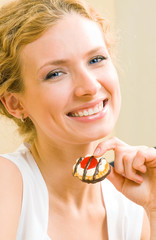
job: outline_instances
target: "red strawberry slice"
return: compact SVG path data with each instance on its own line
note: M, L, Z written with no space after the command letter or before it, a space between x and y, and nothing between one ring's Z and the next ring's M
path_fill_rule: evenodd
M87 169L87 170L90 169L95 168L98 162L96 158L94 157L92 157L92 159ZM90 158L91 157L87 157L83 159L80 164L82 166L80 167L84 169L86 166Z

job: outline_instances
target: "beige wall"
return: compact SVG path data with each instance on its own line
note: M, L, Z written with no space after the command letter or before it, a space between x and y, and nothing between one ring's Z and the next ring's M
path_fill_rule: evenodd
M12 122L4 117L0 117L0 153L3 153L12 151L17 148L22 141L22 139L19 135L16 127Z
M119 48L122 71L120 75L121 86L123 102L119 121L116 130L116 134L121 138L131 144L145 144L151 146L156 146L156 111L155 109L156 97L156 30L155 26L156 20L156 16L155 12L156 6L156 1L154 0L146 1L148 0L133 0L129 1L119 0L115 1L116 17L116 26L120 28L121 37L120 48Z
M115 0L88 0L88 2L100 13L104 15L102 16L106 16L112 23L114 23L115 11L115 3L114 5Z
M156 101L156 96L155 92L156 86L156 65L155 56L156 49L155 45L156 41L156 33L155 26L156 18L155 14L156 4L155 0L151 0L149 5L147 0L139 0L137 1L133 0L129 1L121 0L116 1L114 0L89 0L90 3L99 11L108 17L119 32L120 36L119 49L117 59L119 62L120 68L119 73L121 86L122 98L123 99L120 117L115 132L116 135L128 143L133 144L144 144L152 146L156 146L156 140L155 136L156 128L156 113L154 105ZM18 135L15 126L10 122L0 118L0 153L4 152L11 151L17 147L20 143L21 139ZM8 0L0 0L0 4L4 2Z
M10 0L0 0L0 6L3 5L3 4L8 2Z

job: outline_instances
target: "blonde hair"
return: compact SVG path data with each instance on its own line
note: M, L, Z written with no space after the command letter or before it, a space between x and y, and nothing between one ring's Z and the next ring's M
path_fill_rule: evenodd
M49 27L53 25L66 14L74 13L74 12L80 15L99 23L103 30L107 47L110 52L111 47L111 43L109 37L108 39L109 26L108 22L99 16L85 1L81 0L14 0L0 8L0 14L0 97L7 91L12 92L20 92L24 91L24 87L20 72L20 63L19 59L20 53L21 48L27 44L32 42L41 36ZM18 126L19 132L26 136L26 141L29 142L33 141L33 140L36 135L35 127L33 123L29 117L24 123L20 120L8 113L1 101L0 102L0 113L14 120Z

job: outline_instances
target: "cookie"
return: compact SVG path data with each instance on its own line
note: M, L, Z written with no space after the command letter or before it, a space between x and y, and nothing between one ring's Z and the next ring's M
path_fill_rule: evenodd
M82 181L88 183L95 183L103 180L110 172L111 168L109 164L104 157L96 158L93 156L86 156L85 158L81 157L78 159L77 160L73 167L73 176L79 177L78 178Z

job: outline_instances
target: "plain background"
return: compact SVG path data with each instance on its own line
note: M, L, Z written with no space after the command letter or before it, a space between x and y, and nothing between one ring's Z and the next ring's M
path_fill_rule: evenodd
M121 88L122 98L122 104L121 111L118 122L113 134L129 144L136 145L141 145L156 146L156 139L155 135L156 131L156 112L155 108L156 98L156 58L155 60L156 52L156 30L155 26L156 20L156 13L155 15L156 4L156 0L130 0L127 1L123 0L89 0L90 3L104 16L110 20L113 29L117 34L118 38L117 53L116 58ZM11 121L4 118L5 117L0 117L0 153L9 152L17 148L22 141L22 139L18 134L16 127ZM8 0L0 0L0 5L6 1Z

